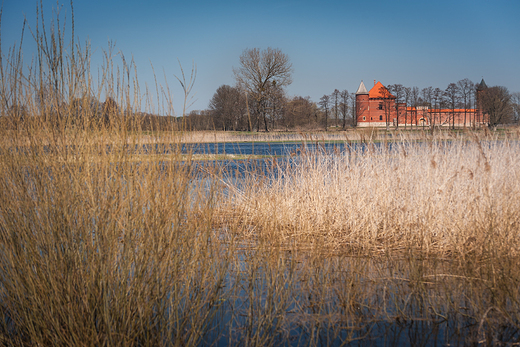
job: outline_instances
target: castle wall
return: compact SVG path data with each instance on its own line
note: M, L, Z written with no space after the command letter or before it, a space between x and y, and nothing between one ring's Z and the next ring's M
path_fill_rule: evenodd
M358 112L357 115L357 122L358 126L386 126L387 124L392 125L396 120L397 116L397 112L395 108L395 99L367 98L359 99L360 103L357 107ZM364 124L369 123L371 124Z
M378 81L377 90L373 91L376 86L370 91L370 95L376 95L378 92L381 97L370 97L363 85L364 93L356 94L356 109L357 127L364 127L409 126L428 126L433 123L435 126L448 127L454 125L458 127L482 126L488 122L487 116L483 115L479 108L475 109L431 109L425 106L411 107L407 107L405 103L398 103L397 110L395 97L391 95Z
M486 120L478 116L480 114L474 109L457 109L453 110L449 109L430 109L427 107L408 107L407 112L409 120L406 124L420 125L427 125L434 124L435 126L446 127L452 126L454 122L456 127L472 126L477 125L479 126L485 123ZM402 124L405 124L404 119Z

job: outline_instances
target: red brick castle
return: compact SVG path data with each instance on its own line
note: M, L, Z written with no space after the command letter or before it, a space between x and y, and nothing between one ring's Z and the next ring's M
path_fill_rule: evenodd
M374 81L374 86L368 92L362 80L356 94L356 119L358 127L369 127L428 126L432 125L442 127L482 126L488 123L487 117L480 109L479 97L480 93L487 87L483 79L477 87L476 100L476 108L469 109L451 108L432 108L428 106L418 106L410 107L401 102L396 102L396 97L390 93L388 89L380 82Z

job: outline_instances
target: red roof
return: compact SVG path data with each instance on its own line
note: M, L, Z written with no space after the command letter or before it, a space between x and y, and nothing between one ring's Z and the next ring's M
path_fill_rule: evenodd
M388 90L385 86L383 86L381 82L378 81L374 86L369 92L369 98L395 98Z

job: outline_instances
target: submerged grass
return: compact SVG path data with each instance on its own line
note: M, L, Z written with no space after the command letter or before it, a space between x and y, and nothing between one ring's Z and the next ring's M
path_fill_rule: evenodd
M222 345L342 345L347 343L396 345L457 344L516 344L520 338L520 281L518 240L520 152L514 131L498 141L492 134L458 134L460 141L451 141L453 134L403 136L397 141L372 138L367 129L359 133L361 145L350 145L345 152L301 151L289 160L270 160L268 165L238 173L230 179L213 161L200 165L185 165L199 157L154 146L147 156L131 149L156 135L142 132L132 110L141 110L140 100L146 100L123 60L123 74L115 74L112 53L107 52L103 83L92 86L88 51L72 43L73 53L67 54L58 22L46 41L44 29L34 30L39 54L33 66L22 68L21 53L14 50L2 60L0 150L0 339L2 345L183 346ZM89 106L93 96L103 93L118 101L118 106L97 110ZM185 131L170 132L167 148L179 148Z

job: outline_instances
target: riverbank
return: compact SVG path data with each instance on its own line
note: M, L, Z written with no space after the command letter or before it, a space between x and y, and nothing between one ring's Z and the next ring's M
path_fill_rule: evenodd
M184 143L229 143L252 142L300 142L304 141L315 142L374 142L387 141L420 140L432 136L430 129L422 128L412 130L402 128L389 130L377 128L352 128L347 130L322 131L288 132L283 131L261 132L204 131L182 132L165 132L145 133L140 136L140 143L170 143L178 141ZM475 133L495 136L501 138L516 136L520 130L518 127L508 127L494 130L483 128L475 130L471 129L436 129L434 133L437 139L470 139Z

